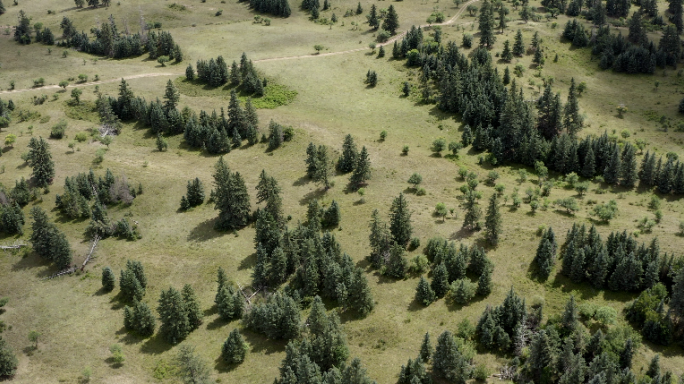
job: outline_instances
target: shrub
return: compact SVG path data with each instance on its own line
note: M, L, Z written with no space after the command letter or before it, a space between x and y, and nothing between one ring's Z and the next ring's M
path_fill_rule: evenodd
M413 237L415 238L412 238L409 245L409 249L413 250L419 248L421 243L419 238L417 237Z
M87 136L85 132L80 132L75 135L75 140L79 142L84 142L87 140Z
M50 138L55 139L62 139L64 136L67 125L66 121L62 120L54 126L52 128L50 134Z
M462 43L463 47L467 49L470 49L472 46L473 40L473 36L469 34L464 34L463 36Z
M385 30L381 30L377 35L376 40L381 43L383 43L387 41L391 35L390 32L389 32Z
M426 194L426 190L422 187L417 189L416 194L418 196L424 196Z
M402 155L408 155L409 150L409 146L408 145L404 145L402 149Z
M591 214L598 217L601 221L608 222L615 217L618 211L617 204L614 200L610 200L608 203L596 205L592 210Z
M445 139L440 137L440 138L434 140L432 144L432 151L438 154L440 154L445 149L447 144Z

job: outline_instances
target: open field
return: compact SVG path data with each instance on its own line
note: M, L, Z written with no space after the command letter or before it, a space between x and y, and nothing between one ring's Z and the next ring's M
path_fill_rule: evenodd
M600 291L558 275L559 264L546 284L531 279L530 266L539 241L537 230L542 225L553 228L561 244L573 223L594 224L587 201L618 201L619 215L608 224L596 224L604 240L611 231L637 232L637 221L654 213L647 207L652 193L639 189L629 191L593 182L574 217L552 207L531 214L529 205L503 207L503 232L499 247L487 250L495 265L493 294L462 307L447 304L443 299L425 308L413 301L418 275L395 282L368 267L368 222L374 208L386 216L393 198L405 191L413 216L413 232L423 245L408 255L420 254L428 239L439 236L467 244L484 244L483 234L462 229L458 169L463 165L484 179L491 166L478 164L479 153L463 150L459 156L435 156L430 149L433 139L461 140L460 118L419 102L417 96L401 97L402 82L417 84L420 70L391 59L391 45L381 60L366 47L375 38L363 23L357 31L350 24L365 19L362 15L343 18L344 10L356 8L355 0L332 1L333 11L341 21L332 27L314 23L296 6L290 19L273 18L271 27L252 23L253 14L244 3L186 2L187 11L169 9L170 2L129 1L94 10L77 10L68 0L37 1L11 6L0 18L0 25L14 25L19 8L57 33L60 20L66 14L84 31L113 14L118 22L125 20L136 32L141 11L147 21L160 21L184 50L184 62L163 67L144 56L124 60L102 59L72 50L65 59L56 45L49 56L45 45L19 46L0 29L0 87L4 92L13 79L18 91L30 88L35 78L44 77L49 86L82 73L102 81L82 86L85 105L96 102L95 85L101 93L116 96L120 77L139 76L128 81L135 94L150 100L162 97L167 80L182 82L186 64L221 55L230 63L245 51L263 76L298 94L288 105L258 111L261 135L270 120L295 127L294 140L269 153L265 143L235 149L224 156L229 166L243 175L254 205L259 174L263 168L281 185L285 215L291 215L290 227L306 220L307 203L315 197L325 206L336 200L342 209L342 221L335 235L344 249L366 272L377 307L367 318L342 317L352 358L360 357L369 374L380 384L396 383L400 366L417 353L423 334L429 331L434 340L445 328L453 331L464 317L475 323L487 305L499 305L511 286L525 298L545 301L544 315L558 315L572 293L583 301L617 308L619 324L627 324L620 311L638 295ZM76 383L84 368L91 366L95 383L173 383L177 380L167 372L177 349L156 335L146 340L127 333L123 327L123 306L116 293L101 292L100 269L110 265L118 277L128 258L143 262L149 283L144 301L155 309L161 290L192 284L205 313L204 324L182 343L196 346L199 354L211 363L213 377L220 383L270 383L277 376L286 346L243 328L241 321L221 321L214 306L216 268L223 267L234 282L249 284L255 260L253 224L233 234L213 231L216 210L206 204L183 213L178 208L188 179L199 177L209 191L216 157L186 147L180 135L168 137L169 151L158 152L151 132L128 122L107 150L102 164L93 163L96 151L106 146L91 139L68 148L75 135L98 125L97 113L84 114L85 121L69 118L68 92L46 87L0 95L3 100L12 99L18 108L41 112L39 119L12 123L0 135L17 134L17 142L0 156L0 182L7 188L32 172L20 157L32 136L48 137L52 126L63 119L69 123L64 140L49 140L57 174L48 194L24 207L29 231L29 211L34 205L44 208L68 238L79 266L91 244L83 234L89 220L65 220L55 207L55 195L63 192L65 178L92 168L99 177L108 167L116 175L125 174L133 186L142 183L144 191L129 208L115 206L108 211L112 220L127 217L138 222L143 238L134 242L111 238L101 241L86 272L52 280L44 280L58 270L31 252L0 252L0 296L11 299L0 317L10 327L1 334L17 352L20 368L10 383ZM646 139L650 151L684 153L684 132L662 131L656 119L663 115L678 122L676 106L684 95L684 78L674 70L657 70L655 75L628 75L600 70L587 49L575 49L559 41L567 16L558 16L556 29L548 21L523 23L514 16L504 34L498 34L493 56L520 27L527 43L537 30L548 48L543 76L555 78L555 88L565 101L571 77L588 85L579 103L588 123L580 135L631 132L627 140ZM369 150L373 173L362 204L359 195L346 189L348 175L335 175L335 186L326 192L305 177L306 145L327 145L339 154L346 133ZM684 208L680 198L669 196L663 199L663 219L650 234L640 234L638 242L659 238L661 251L681 255L684 238L679 235ZM400 16L400 30L423 23L436 6L449 18L458 11L452 3L427 1L392 2ZM684 375L684 350L674 345L666 348L645 342L635 357L635 373L659 352L663 369ZM220 359L221 344L236 326L251 345L245 363L229 368ZM228 97L211 92L181 92L179 107L210 111L228 107ZM511 69L520 62L527 70L516 81L524 86L525 96L536 100L540 81L528 55L509 63ZM443 41L461 41L463 33L477 33L477 18L464 15L443 29ZM517 180L519 166L497 167L507 194L536 185L536 176L523 183ZM109 345L121 342L127 360L120 368L110 362ZM494 371L506 361L505 357L484 353L474 359ZM413 172L421 173L426 196L414 195L406 181ZM556 185L549 200L577 195L555 174ZM444 220L432 214L439 201L457 212ZM378 72L379 84L371 89L362 82L369 68ZM363 51L316 57L313 45L325 45L324 53L367 48ZM34 352L26 336L32 329L43 334ZM0 245L28 240L28 233L18 237L2 235ZM481 182L483 209L494 189ZM32 105L33 95L49 95L44 105ZM623 103L630 109L623 118L618 118L615 107ZM411 146L408 156L400 155L403 145ZM306 57L284 60L267 59L301 55ZM387 140L378 140L382 130L387 130ZM390 2L372 2L384 9ZM224 9L223 16L213 16L217 9ZM362 2L365 13L371 2ZM500 74L507 64L498 63Z

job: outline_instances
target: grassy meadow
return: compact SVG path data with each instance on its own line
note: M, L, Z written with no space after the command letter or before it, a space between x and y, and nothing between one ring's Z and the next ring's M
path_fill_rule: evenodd
M132 33L139 30L139 18L161 22L184 51L184 63L162 67L145 56L122 60L103 59L71 50L65 59L61 48L35 44L20 46L0 28L0 87L5 92L14 79L17 91L32 87L32 79L44 77L48 86L81 74L100 77L99 92L116 96L120 77L155 74L128 80L132 90L149 101L162 96L169 78L181 88L180 107L209 110L227 108L226 90L201 90L202 86L182 83L186 64L222 55L229 63L245 51L263 75L282 88L297 93L285 106L258 109L261 133L271 120L295 127L294 140L269 153L264 143L235 149L225 156L229 166L243 175L254 204L259 173L263 169L277 179L282 189L285 215L292 215L290 226L305 220L307 203L315 197L325 206L337 200L343 216L335 235L345 251L366 270L376 306L368 317L342 316L352 358L360 356L371 377L381 384L396 383L401 365L416 355L425 331L435 336L466 318L475 323L487 305L498 305L511 287L529 301L545 302L545 316L559 314L572 293L582 301L611 306L619 311L618 323L626 323L620 311L637 295L594 290L587 284L575 284L554 272L547 283L532 280L529 268L539 241L538 227L552 227L561 243L573 223L593 224L590 201L617 200L620 214L608 224L596 224L604 240L611 231L637 232L637 221L654 213L647 208L652 193L638 189L629 191L592 182L574 217L551 207L532 213L526 203L516 210L509 201L503 208L503 232L499 247L486 251L495 264L493 294L460 308L440 300L425 309L413 300L418 275L398 282L379 275L368 266L368 222L374 208L386 216L393 198L404 191L412 208L413 231L423 245L408 256L420 253L429 238L439 236L469 244L484 244L483 234L462 229L458 169L464 165L484 179L492 167L478 164L479 153L463 151L457 156L435 156L429 147L437 137L459 142L462 133L459 118L418 102L418 96L401 97L401 85L407 79L417 86L419 70L391 59L391 45L381 60L367 48L375 37L362 22L363 15L343 18L346 9L356 9L356 0L334 0L322 18L335 12L340 21L332 27L314 23L292 2L293 14L289 19L272 18L271 26L256 23L245 3L127 0L99 9L76 9L69 0L19 0L19 6L7 5L0 26L14 25L19 8L58 34L61 16L69 16L80 30L88 30L112 14L119 24L126 20ZM20 157L32 136L48 137L51 127L61 120L68 121L67 138L49 141L57 175L49 193L24 208L29 233L31 206L41 206L67 235L79 265L91 246L83 234L89 220L65 220L55 208L55 194L62 194L65 178L92 168L100 176L108 167L117 175L125 174L133 186L142 183L144 191L128 209L116 205L108 211L113 221L125 216L138 222L143 238L134 242L111 238L101 241L86 272L46 281L57 270L32 252L0 252L0 296L11 299L0 317L10 328L1 334L16 350L20 367L12 383L75 383L88 366L96 383L174 383L172 361L177 349L156 335L146 340L127 333L123 326L123 306L116 293L101 292L100 269L110 265L118 277L128 258L142 262L149 281L145 301L155 309L161 290L192 284L205 311L205 323L182 343L192 344L210 364L218 383L271 383L276 376L286 346L245 329L241 330L251 348L243 365L226 367L219 358L222 342L241 322L221 322L214 306L216 269L223 266L233 281L249 285L254 260L253 225L231 234L212 230L217 211L207 204L182 213L178 208L188 180L199 176L209 193L216 157L186 147L180 135L168 138L169 150L158 153L150 131L128 123L108 148L91 138L70 149L67 143L98 124L97 114L68 106L69 90L37 88L20 92L0 93L0 99L13 99L18 109L41 112L39 118L21 123L16 118L0 135L15 134L18 140L0 156L0 182L10 189L19 177L29 178L31 171ZM571 77L588 85L579 102L587 124L581 135L630 132L628 140L647 139L650 151L683 153L684 133L659 128L660 115L677 122L676 106L684 91L684 78L671 69L651 75L627 75L600 70L588 49L577 50L559 39L566 19L524 23L513 13L508 30L498 36L493 55L521 28L527 44L538 30L548 55L542 77L552 76L565 102ZM362 204L359 194L347 191L348 175L335 175L333 188L325 192L305 177L305 150L309 142L327 145L339 154L345 134L352 134L358 147L368 147L373 173ZM663 200L663 219L650 233L638 235L639 242L659 237L661 252L680 254L684 240L679 234L679 222L684 219L684 203L669 196ZM400 17L400 30L423 23L437 6L448 18L457 11L453 2L423 1L374 2L380 9L394 4ZM684 375L684 351L675 345L665 348L645 342L635 357L635 373L659 352L663 368ZM527 70L516 81L524 86L526 98L537 99L540 80L527 55L508 64L498 63L500 72L521 62ZM507 196L535 185L537 176L519 182L517 165L497 168ZM463 33L477 33L477 19L465 14L453 24L443 27L443 41L461 41ZM314 44L325 45L324 53L363 48L367 50L340 55L260 61L264 59L315 54ZM494 371L507 360L501 356L478 353L476 360ZM417 196L406 181L413 172L421 173L427 195ZM577 195L555 174L556 183L549 200ZM120 342L127 360L120 367L112 364L108 347ZM95 84L83 87L82 103L90 106L96 99ZM444 220L432 214L440 201L456 211ZM363 81L369 68L378 72L379 84L368 89ZM37 350L31 348L27 335L32 329L41 332ZM494 189L481 182L483 209ZM0 245L26 241L24 237L2 236ZM45 93L50 98L42 105L33 105L32 98ZM108 149L101 164L92 162L100 148ZM623 118L617 117L616 106L623 103L629 109ZM408 156L401 156L402 146L410 145ZM382 130L388 131L386 141L378 140ZM365 14L372 2L362 1ZM171 3L187 7L181 11Z

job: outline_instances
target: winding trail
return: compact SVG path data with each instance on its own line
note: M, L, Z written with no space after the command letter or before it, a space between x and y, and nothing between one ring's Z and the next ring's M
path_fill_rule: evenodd
M176 76L183 75L185 72L154 72L120 77L118 78L93 82L78 83L67 86L67 88L84 87L94 85L112 83L118 82L122 79L127 80L142 78L165 76ZM293 56L288 56L253 60L254 63L263 62L289 60L307 58L315 58L346 54L363 51L368 51L367 47L348 50L318 54L312 54ZM455 15L445 22L440 23L419 25L420 28L449 25L453 23L465 12L468 5L478 2L479 0L470 0L462 4ZM48 86L2 91L0 91L0 95L21 93L31 91L53 89L59 89L59 85L48 85ZM407 34L408 30L392 37L384 43L378 44L378 46L386 46L393 43Z

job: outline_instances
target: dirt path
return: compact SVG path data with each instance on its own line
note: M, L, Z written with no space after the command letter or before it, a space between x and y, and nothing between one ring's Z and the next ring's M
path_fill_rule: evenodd
M100 81L74 84L68 86L67 88L71 88L82 87L100 84L113 83L118 82L122 79L128 80L142 78L165 76L179 76L184 74L184 72L180 73L166 72L158 72L154 73L149 73L126 76L119 78ZM330 56L346 54L369 50L365 47L348 50L326 53L279 57L253 60L253 62L262 62L288 60L306 58L313 58ZM454 16L442 23L419 25L423 28L430 26L442 26L454 23L466 10L467 6L481 0L469 0L460 7ZM0 95L7 94L12 94L38 90L59 89L58 85L47 86L23 89L17 89L9 91L0 91ZM386 42L377 46L385 46L391 44L405 36L407 31L394 36Z

